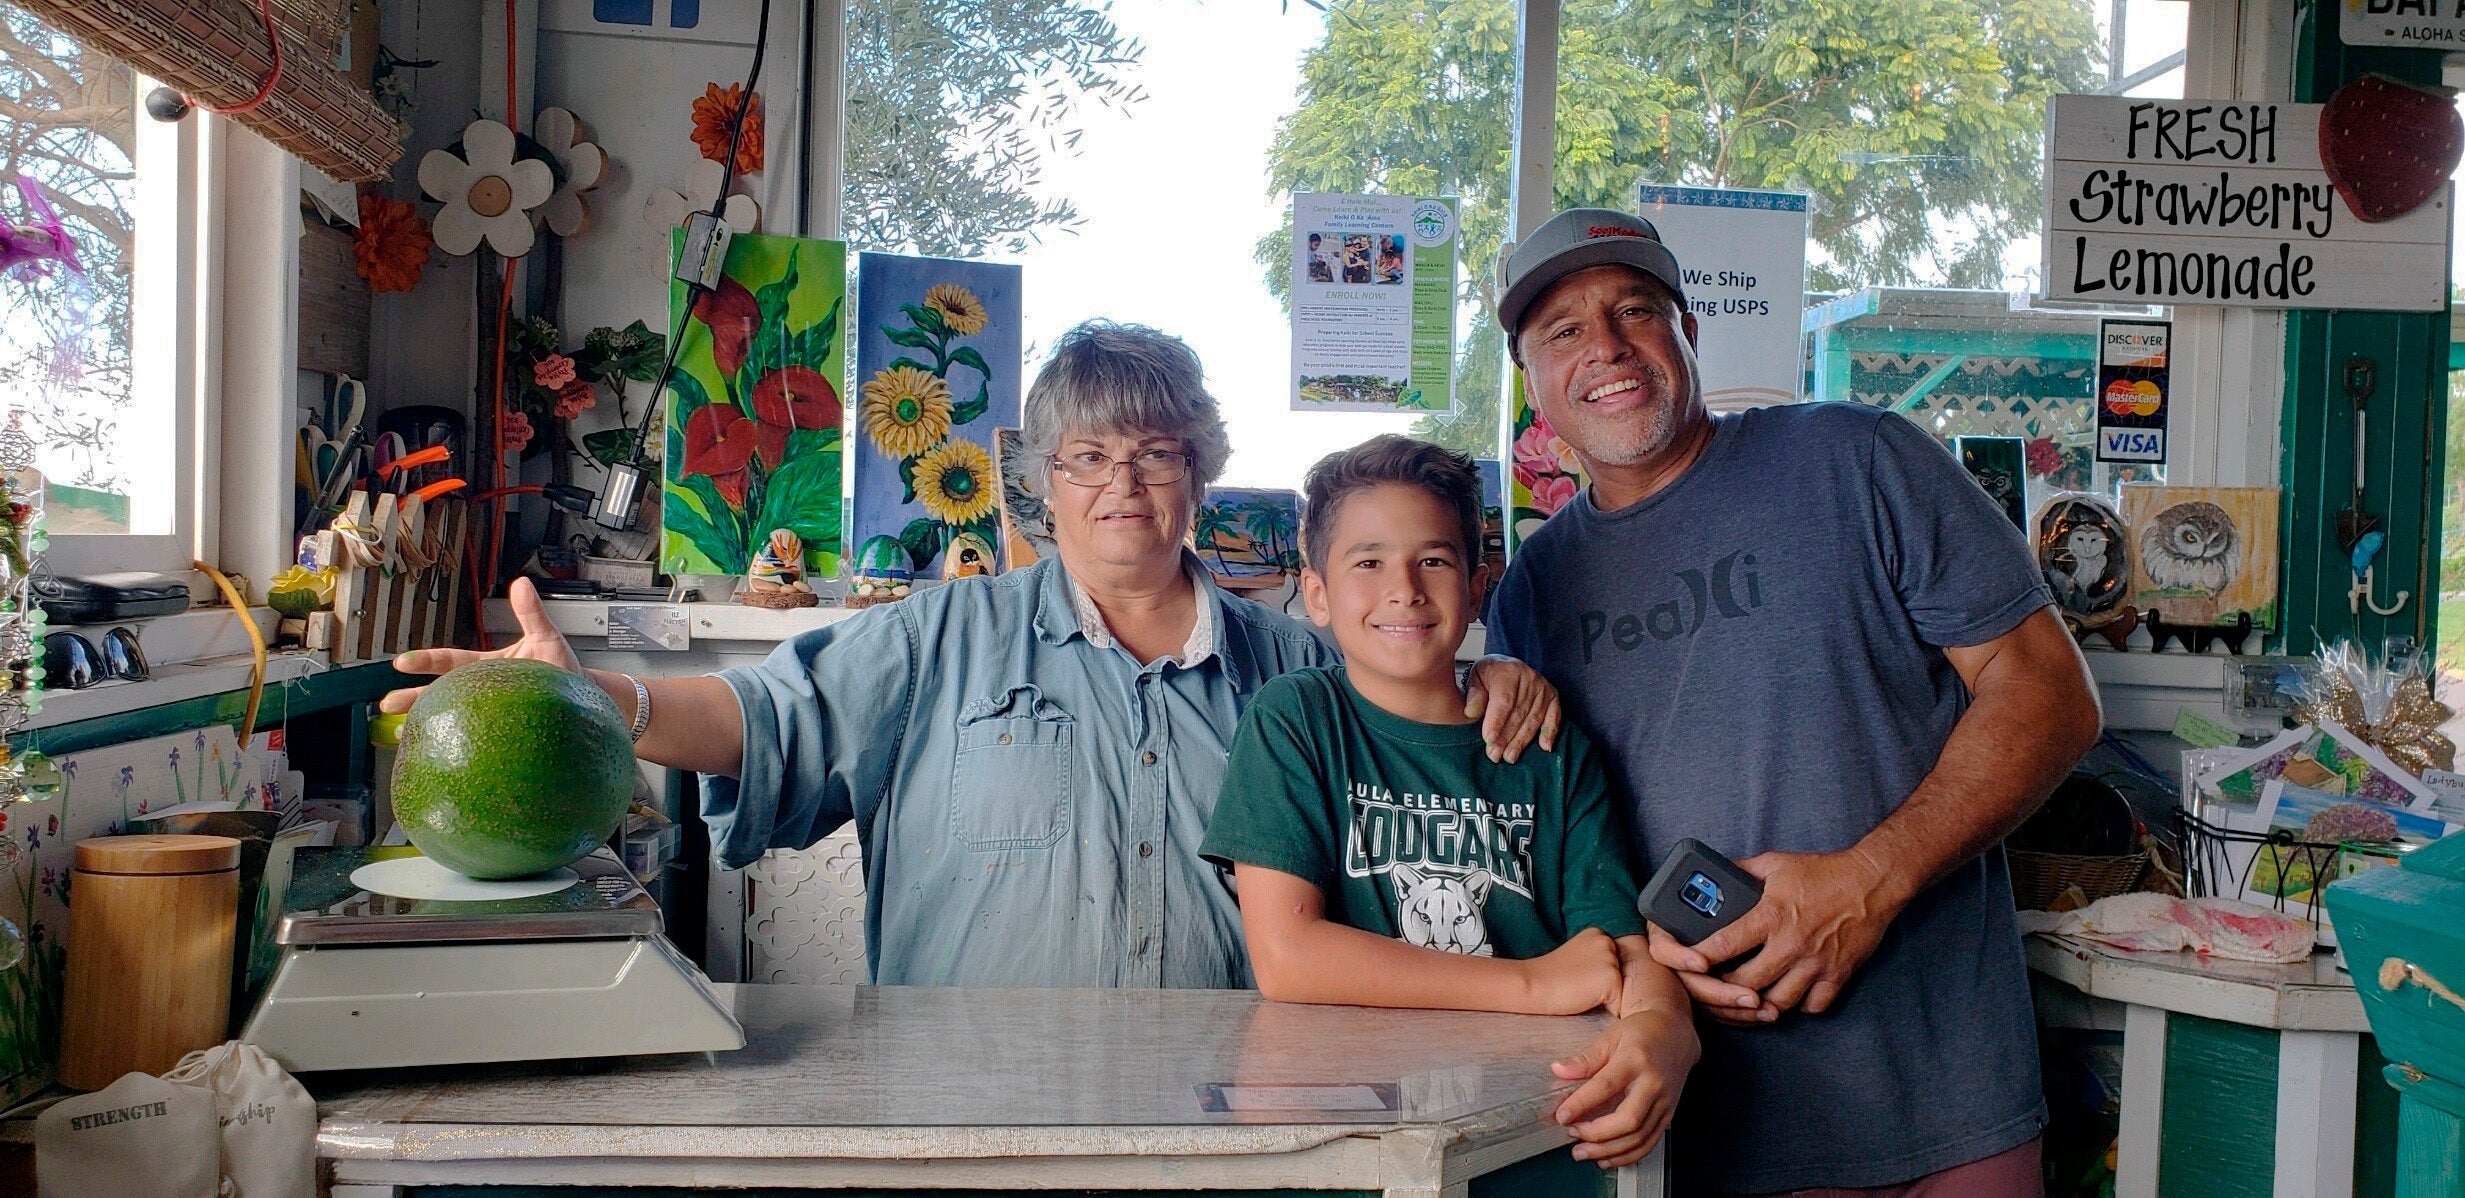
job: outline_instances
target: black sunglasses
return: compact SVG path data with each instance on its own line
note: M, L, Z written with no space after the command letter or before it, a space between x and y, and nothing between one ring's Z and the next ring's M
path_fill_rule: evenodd
M44 637L45 689L79 690L110 679L133 681L147 679L149 670L135 633L127 627L114 627L105 634L100 652L80 632L54 631Z

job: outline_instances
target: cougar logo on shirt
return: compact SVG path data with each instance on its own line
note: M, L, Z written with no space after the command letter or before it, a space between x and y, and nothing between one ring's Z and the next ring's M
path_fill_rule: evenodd
M1764 605L1755 555L1739 549L1719 559L1708 569L1677 570L1674 577L1684 588L1684 594L1666 599L1641 610L1614 613L1597 610L1583 611L1577 617L1585 664L1591 664L1599 648L1633 651L1646 641L1663 642L1698 631L1711 616L1727 619L1745 618Z
M1406 792L1399 794L1381 785L1354 781L1348 791L1349 812L1344 865L1347 875L1361 878L1408 868L1416 879L1442 874L1458 880L1482 870L1498 885L1530 898L1530 845L1534 832L1534 808L1529 803L1498 803L1479 797Z
M1398 925L1401 939L1410 944L1463 955L1493 956L1488 940L1483 908L1495 879L1487 870L1477 869L1460 878L1434 873L1425 875L1409 865L1397 864L1390 869L1390 878L1398 892Z

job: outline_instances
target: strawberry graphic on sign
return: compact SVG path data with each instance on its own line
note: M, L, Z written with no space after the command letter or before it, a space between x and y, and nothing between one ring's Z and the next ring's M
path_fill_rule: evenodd
M2330 181L2359 220L2371 223L2392 220L2414 210L2444 187L2465 148L2465 121L2460 120L2450 91L2412 86L2371 74L2338 90L2324 105L2319 126L2319 151Z

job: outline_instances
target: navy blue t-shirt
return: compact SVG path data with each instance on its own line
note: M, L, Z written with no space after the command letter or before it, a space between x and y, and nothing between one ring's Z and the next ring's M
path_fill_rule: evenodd
M2022 535L1942 447L1903 417L1860 405L1814 404L1723 415L1699 461L1661 493L1611 513L1593 507L1588 490L1539 529L1517 552L1487 612L1489 650L1523 658L1552 679L1628 794L1646 871L1685 836L1739 859L1767 851L1824 852L1847 849L1900 806L1931 769L1966 705L1966 690L1941 649L1992 641L2051 603ZM1672 1142L1684 1193L1891 1185L2001 1152L2036 1137L2044 1121L2032 1009L2005 861L1999 847L1956 869L1902 912L1831 1012L1741 1030L1703 1020L1704 1054L1687 1085Z

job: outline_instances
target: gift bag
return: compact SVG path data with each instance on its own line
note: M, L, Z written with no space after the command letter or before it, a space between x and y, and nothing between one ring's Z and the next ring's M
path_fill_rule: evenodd
M228 1184L223 1198L312 1198L314 1191L316 1114L314 1102L299 1082L259 1048L236 1040L188 1054L163 1078L211 1091L213 1110L219 1121L221 1174Z
M221 1170L214 1097L207 1090L132 1071L99 1092L64 1099L43 1112L36 1120L36 1173L39 1198L88 1198L95 1195L140 1195L163 1198L216 1198Z

